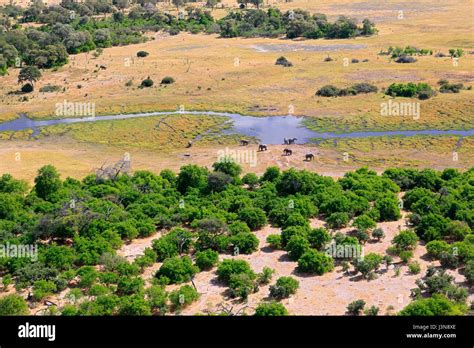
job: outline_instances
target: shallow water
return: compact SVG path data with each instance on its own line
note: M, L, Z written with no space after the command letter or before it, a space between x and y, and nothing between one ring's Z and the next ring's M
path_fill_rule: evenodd
M300 117L289 115L258 117L244 115L233 113L206 111L187 111L183 112L179 111L158 112L101 116L78 118L71 118L44 120L33 120L23 115L17 119L8 122L0 123L0 131L20 131L29 129L33 129L33 136L39 135L39 128L60 124L71 124L91 122L107 121L169 115L199 115L222 116L227 117L232 126L222 131L221 134L239 134L243 136L256 137L261 143L272 144L282 144L284 138L298 138L297 143L304 143L313 142L317 139L363 138L381 136L404 136L427 135L445 135L474 136L474 129L466 130L438 130L434 129L426 130L375 131L365 131L345 133L323 132L318 132L310 130L303 125L304 117Z

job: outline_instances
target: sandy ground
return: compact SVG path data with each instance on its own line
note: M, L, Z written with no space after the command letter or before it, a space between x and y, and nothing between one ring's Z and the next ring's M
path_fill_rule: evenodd
M436 149L428 143L426 148L419 149L398 147L398 141L391 146L389 142L382 148L369 151L357 148L357 144L348 149L346 158L342 150L320 148L313 145L271 145L266 152L256 152L256 144L247 147L218 145L210 146L194 146L189 149L176 149L167 153L130 147L123 148L69 141L56 142L49 139L34 141L0 141L0 174L9 173L16 177L32 183L39 168L50 163L59 170L63 179L69 176L80 180L103 165L110 165L123 158L125 152L130 155L132 171L139 170L148 170L157 173L166 168L176 171L182 166L191 163L210 168L219 159L219 151L233 150L240 151L242 160L237 162L242 166L244 172L254 172L261 175L268 166L277 166L283 170L293 167L312 171L326 176L341 177L344 173L366 165L380 173L384 168L406 166L417 168L432 168L441 170L447 167L467 169L474 165L474 155L460 152L458 161L453 161L452 149ZM315 153L315 160L311 162L303 161L306 153ZM282 156L282 152L285 147L290 147L293 151L293 156Z
M268 226L255 233L261 243L258 251L249 255L220 255L220 259L233 258L242 259L248 261L255 272L261 272L265 266L275 269L276 273L273 278L271 284L261 287L257 293L251 294L245 303L228 297L228 288L217 280L216 269L199 273L194 277L194 282L200 295L200 299L183 310L181 314L190 315L201 313L215 313L224 305L228 308L232 307L234 312L245 307L246 314L252 314L255 307L263 300L269 300L269 286L275 283L277 278L283 276L292 276L299 281L300 287L295 295L282 301L292 315L344 315L348 304L354 300L361 299L365 300L367 307L374 305L380 308L380 314L394 314L403 308L411 301L410 290L417 287L415 283L416 279L421 278L430 264L438 266L438 262L430 262L425 258L426 248L421 243L417 246L412 261L418 261L421 266L421 272L417 275L410 274L407 265L402 265L398 259L394 259L395 264L401 267L400 275L396 277L393 265L387 269L383 264L377 274L377 279L368 281L353 273L353 269L347 274L343 273L340 266L336 267L334 271L320 276L303 275L296 271L297 262L290 261L285 251L271 249L266 242L267 236L271 234L279 234L281 229ZM384 255L394 236L401 230L406 228L405 222L406 211L399 221L380 223L376 226L384 229L386 236L381 242L371 240L364 247L364 254L372 252ZM120 253L124 255L128 255L151 245L152 236L144 240L138 240L123 248ZM143 277L149 281L162 264L157 263L145 270ZM463 284L465 278L456 271L449 271L455 278L456 283ZM323 220L314 219L310 222L312 227L319 227L325 225ZM172 291L183 284L167 286L167 290ZM349 227L340 230L346 234L353 229ZM474 294L471 292L468 302L474 299Z

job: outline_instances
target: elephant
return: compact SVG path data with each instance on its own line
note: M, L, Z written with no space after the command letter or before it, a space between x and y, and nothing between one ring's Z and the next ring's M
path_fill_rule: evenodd
M249 145L249 141L245 140L240 140L240 144L241 146L245 146Z
M260 144L258 150L259 151L267 151L268 149L266 144Z
M283 151L283 154L286 156L291 156L292 154L292 150L287 148L286 147Z
M305 161L312 161L314 158L314 154L310 153L308 154L306 154L305 157Z

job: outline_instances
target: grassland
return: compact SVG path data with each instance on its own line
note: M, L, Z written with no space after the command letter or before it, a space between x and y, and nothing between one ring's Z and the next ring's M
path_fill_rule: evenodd
M276 39L221 39L214 35L200 35L182 34L174 36L149 34L155 39L143 44L106 49L102 55L95 60L90 53L72 56L69 64L55 71L46 71L38 86L49 84L65 87L65 92L49 93L34 92L24 103L21 96L8 93L17 89L16 79L18 71L12 70L9 75L0 79L1 120L10 119L25 111L33 118L54 118L55 104L64 100L96 103L97 114L165 110L176 110L181 104L187 110L235 111L243 114L262 115L286 114L292 109L296 115L306 115L314 118L314 127L320 130L403 129L440 128L473 128L473 91L463 91L459 94L441 95L421 103L421 114L418 120L407 117L380 117L380 104L388 99L382 93L340 98L323 98L314 95L316 90L327 83L345 87L357 82L365 81L383 88L394 82L423 81L435 86L441 77L470 86L474 80L474 56L468 53L474 46L469 15L472 4L468 2L448 1L421 1L414 5L409 2L391 1L378 5L366 2L330 1L296 1L291 3L274 5L284 9L302 7L310 11L327 13L330 18L342 14L358 18L373 17L379 30L378 36L345 40L312 40L296 41ZM455 66L450 58L420 57L414 64L398 64L377 53L390 47L410 45L446 53L451 48L463 48L467 54ZM295 66L289 68L274 65L275 59L282 55L286 56ZM142 89L137 86L149 75L155 82L155 87ZM177 82L169 86L158 85L164 76L172 76ZM138 50L146 50L151 54L145 58L135 58ZM345 59L359 58L360 63L344 65ZM404 19L398 19L398 10L404 10ZM219 9L213 14L218 17L225 13ZM335 60L331 62L323 62L328 55ZM132 87L125 86L127 81L132 81ZM106 65L106 70L97 69L101 65ZM285 52L274 51L276 46Z

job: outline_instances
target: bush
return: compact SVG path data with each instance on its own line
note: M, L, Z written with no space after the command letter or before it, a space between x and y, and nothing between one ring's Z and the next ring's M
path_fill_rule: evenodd
M272 234L268 236L267 237L266 241L270 246L271 248L276 249L281 249L282 247L282 240L281 235L277 234Z
M298 235L307 238L310 230L306 227L300 226L291 226L284 229L283 230L281 234L281 243L282 247L286 247L287 244L292 237Z
M424 298L414 301L406 306L403 310L399 312L399 315L404 316L445 316L462 315L465 313L465 309L461 306L454 303L450 301L445 297L441 295L435 295L430 298Z
M146 79L145 79L141 82L141 86L146 88L149 87L153 86L154 83L152 79L148 78Z
M426 246L427 251L428 255L436 259L439 259L440 255L449 251L451 249L450 248L449 244L444 241L440 240L434 240L427 243Z
M385 233L384 233L383 229L379 228L377 228L372 231L372 237L375 238L380 241L382 239L385 237Z
M364 278L369 279L374 275L373 272L377 270L380 266L383 260L383 257L377 254L373 253L368 253L363 259L359 259L355 261L355 269L356 271L361 273Z
M138 51L136 55L138 56L136 57L146 57L150 54L148 52L144 51Z
M392 241L392 243L397 249L402 250L410 250L415 249L416 246L419 239L416 233L412 231L407 230L405 231L401 231L397 236L396 235Z
M234 252L246 254L250 254L255 251L258 250L259 242L258 238L254 234L250 232L241 232L231 237L230 238L230 242L234 247Z
M265 266L262 271L262 272L258 274L258 276L257 280L258 284L269 284L275 272L275 270Z
M202 270L208 270L210 269L218 263L218 259L219 255L218 252L215 251L211 249L207 249L205 250L196 252L195 257L195 262L199 269Z
M229 286L231 293L233 297L238 297L244 300L246 300L251 293L255 292L256 288L255 280L256 276L254 273L238 273L236 274L231 274L229 281Z
M33 290L33 299L36 301L40 301L56 292L57 288L54 282L45 280L39 280L35 282L34 281Z
M249 207L243 209L239 211L238 218L242 221L246 223L251 230L256 230L262 227L267 224L267 218L265 213L262 209L258 208Z
M364 300L360 299L350 303L347 307L347 311L349 314L356 315L360 315L366 304Z
M471 260L467 262L465 267L464 270L464 275L468 284L473 285L474 283L474 260Z
M39 91L43 93L48 93L57 92L61 91L61 87L57 85L52 85L48 84L40 88Z
M338 96L340 91L339 88L336 87L332 85L327 85L322 87L316 92L317 97L318 96L327 97L334 97Z
M291 237L287 244L285 249L288 253L289 256L291 260L297 261L306 251L310 249L310 244L306 238L302 236L296 235L292 237Z
M276 302L271 302L269 303L262 303L257 306L254 316L287 316L288 312L285 307L281 304Z
M16 294L10 294L0 298L0 316L15 316L28 315L29 312L27 303L22 297Z
M417 61L417 59L413 57L405 55L400 55L395 61L395 62L400 63L413 63Z
M298 263L298 269L302 272L313 273L321 275L334 269L334 263L333 259L329 256L323 253L318 252L314 250L308 250L299 258Z
M166 85L171 84L175 82L174 78L167 76L168 77L164 77L161 81L161 84L165 84Z
M419 274L421 270L421 267L419 263L417 262L413 262L408 265L409 269L412 274Z
M326 245L328 243L331 241L331 236L327 230L323 228L315 228L310 231L307 238L310 243L312 248L319 250L323 249Z
M284 57L282 56L277 59L275 64L277 65L281 65L285 67L290 67L294 65Z
M29 93L33 92L34 88L32 84L31 83L27 83L21 87L21 91L24 93Z
M251 268L248 262L244 260L229 259L225 259L218 267L217 271L218 279L228 284L230 280L231 274L248 274L250 275L254 273Z
M358 84L354 84L351 88L355 90L357 94L363 94L372 93L376 93L378 90L379 89L375 86L368 83L356 83Z
M270 287L270 296L279 299L287 298L296 293L296 292L299 287L299 283L295 278L289 277L281 277L277 280L276 284Z
M343 212L336 212L329 215L329 216L326 220L327 223L330 228L335 229L339 229L345 227L349 222L349 216L347 213Z
M409 250L402 250L399 254L400 259L405 263L409 262L409 261L413 256L413 252Z
M169 296L169 297L174 309L177 310L181 309L187 306L199 298L199 294L192 286L188 285L184 285L177 290L172 291Z
M180 283L188 281L200 270L197 267L193 265L191 259L187 256L182 257L175 257L169 258L165 260L160 268L156 273L157 278L165 277L169 279L170 283Z

